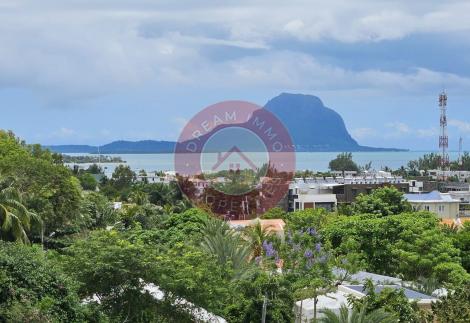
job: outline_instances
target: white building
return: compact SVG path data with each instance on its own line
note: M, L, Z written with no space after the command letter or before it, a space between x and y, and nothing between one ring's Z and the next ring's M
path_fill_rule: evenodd
M470 171L456 171L444 170L446 171L440 170L429 170L428 173L433 179L438 179L455 177L461 182L469 181L470 179Z
M335 185L334 180L323 182L314 182L306 180L297 179L289 185L289 209L294 211L312 208L324 208L328 210L332 210L336 209L337 203L337 199L336 194L333 194L333 188Z
M409 194L405 194L405 199L410 203L414 210L418 211L420 210L429 211L437 214L439 218L444 219L456 219L459 215L460 205L461 201L459 199L455 199L448 193L441 193L438 191L433 191L429 193Z
M419 193L423 192L424 188L424 183L423 181L415 180L410 180L409 183L409 192L412 193Z

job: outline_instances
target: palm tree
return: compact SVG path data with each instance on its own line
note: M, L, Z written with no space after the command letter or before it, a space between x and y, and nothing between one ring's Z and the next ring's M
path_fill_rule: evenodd
M217 219L208 219L203 230L203 240L201 244L202 248L208 253L214 256L219 264L228 271L233 272L233 278L238 278L244 275L249 267L249 258L251 251L249 247L239 234L233 230L231 230L225 222Z
M267 230L267 228L263 228L259 219L254 226L250 226L244 231L244 235L249 243L252 251L253 258L259 257L262 253L263 246L263 242L268 240L272 233Z
M131 202L135 203L137 205L142 206L148 204L149 202L148 194L142 191L135 191L131 193L129 198Z
M26 244L30 242L26 232L31 229L31 223L37 224L42 227L42 222L39 216L27 210L27 209L21 202L21 196L17 189L13 185L13 181L0 178L0 240L12 240Z
M366 306L362 306L360 309L354 308L351 311L346 305L342 305L338 315L330 309L323 309L320 311L323 315L323 317L317 320L322 323L395 323L399 320L393 315L381 309L377 309L370 312L366 314Z

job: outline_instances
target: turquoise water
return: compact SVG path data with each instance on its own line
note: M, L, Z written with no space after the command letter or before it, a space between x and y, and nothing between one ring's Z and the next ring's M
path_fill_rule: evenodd
M386 166L395 169L407 165L408 161L416 159L429 152L421 151L409 151L405 152L359 152L353 153L353 159L360 165L364 165L371 162L374 169L379 170ZM174 158L173 154L106 154L110 156L118 156L125 160L130 167L136 171L144 168L147 172L161 170L165 171L174 170ZM296 166L297 170L304 170L306 169L318 171L324 171L328 170L328 163L337 156L338 152L301 152L296 154ZM102 165L106 167L106 174L112 173L117 164L111 163ZM450 157L452 161L457 158L457 152L451 152ZM68 154L71 155L87 155L85 154Z

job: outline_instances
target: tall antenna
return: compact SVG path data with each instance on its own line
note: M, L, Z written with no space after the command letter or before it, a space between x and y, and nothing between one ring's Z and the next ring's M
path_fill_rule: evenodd
M98 165L101 170L101 158L100 147L98 144Z
M461 167L463 163L462 156L463 139L462 136L461 138L460 136L459 142L459 146L458 163Z
M446 110L447 112L447 95L444 90L439 96L440 118L440 126L439 147L441 150L441 155L440 164L441 170L447 170L449 163L449 156L447 152L448 146L447 123Z

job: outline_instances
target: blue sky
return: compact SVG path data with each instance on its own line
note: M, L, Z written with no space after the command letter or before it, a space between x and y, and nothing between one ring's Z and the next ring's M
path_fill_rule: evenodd
M325 105L341 113L352 136L364 145L422 150L436 149L439 113L436 96L445 87L449 96L450 149L457 149L459 135L464 138L464 148L470 150L470 5L467 1L337 1L293 0L232 1L68 0L1 0L0 8L0 128L11 129L29 142L48 144L102 144L118 139L158 139L175 140L185 122L206 105L229 99L242 99L263 105L271 98L282 92L306 93L319 96Z

